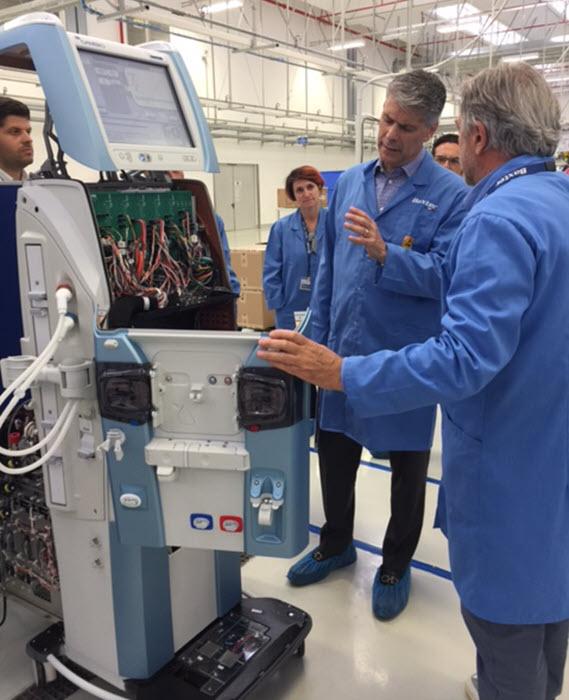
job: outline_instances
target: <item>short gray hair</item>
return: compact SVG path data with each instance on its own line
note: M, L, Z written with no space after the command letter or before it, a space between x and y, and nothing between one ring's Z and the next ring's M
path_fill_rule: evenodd
M560 110L558 102L542 75L527 63L511 63L484 70L466 82L462 88L461 117L464 127L468 131L477 120L484 125L488 133L489 147L511 157L522 155L551 156L555 151L560 135Z
M434 74L421 69L418 69L399 75L388 85L386 98L392 97L403 110L418 112L429 126L434 126L438 121L446 101L446 89L439 77Z

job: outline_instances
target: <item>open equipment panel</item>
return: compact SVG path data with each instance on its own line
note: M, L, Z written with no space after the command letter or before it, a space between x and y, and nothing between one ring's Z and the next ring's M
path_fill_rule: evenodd
M54 592L52 613L61 605L61 621L30 642L27 649L39 669L52 668L98 697L165 698L243 698L293 653L301 654L312 622L305 612L276 599L241 599L240 554L292 557L304 549L308 539L308 447L311 428L309 390L304 384L262 365L255 356L258 335L235 332L235 309L216 220L205 185L195 180L171 181L161 173L173 170L216 170L216 157L199 101L181 57L166 43L130 47L67 33L56 17L39 12L0 27L0 64L36 71L45 93L59 151L48 169L52 177L8 186L16 199L15 237L19 291L7 290L22 311L9 330L21 338L21 354L2 359L2 423L14 409L26 412L13 421L0 462L3 516L11 521L35 499L43 477L43 502L31 524L18 516L19 548L34 564L25 573L15 565L13 537L3 528L3 569L45 601L45 591ZM101 173L98 183L84 184L66 176L63 152ZM115 694L75 674L70 665L113 686ZM135 176L124 170L143 167Z

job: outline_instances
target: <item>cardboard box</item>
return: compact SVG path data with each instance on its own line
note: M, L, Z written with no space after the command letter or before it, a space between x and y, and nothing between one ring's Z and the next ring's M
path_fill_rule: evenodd
M275 317L273 311L268 310L262 290L256 290L242 289L240 296L237 303L237 324L241 327L262 330L275 326Z
M297 205L294 201L290 200L284 188L278 188L277 191L277 208L297 208Z
M294 201L289 199L285 189L280 187L277 191L277 208L285 208L296 209L298 205ZM321 196L321 205L326 208L327 205L327 189L323 188Z
M240 282L243 289L263 290L263 268L266 245L260 245L254 248L242 249L236 248L231 251L231 259L232 267L236 274Z

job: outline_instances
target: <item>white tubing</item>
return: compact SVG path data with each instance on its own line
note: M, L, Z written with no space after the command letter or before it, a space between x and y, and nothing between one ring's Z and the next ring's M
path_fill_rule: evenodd
M49 654L46 660L63 676L79 688L89 693L102 700L124 700L129 696L115 694L98 687L82 678L67 667L58 659L53 654Z
M0 398L0 405L5 401L10 394L14 394L12 398L0 416L0 429L3 425L7 418L42 370L48 363L58 346L63 340L68 332L74 327L75 323L71 317L67 316L61 316L59 320L54 334L44 350L34 361L4 392Z
M67 334L75 325L75 321L69 316L62 316L58 322L55 332L46 347L34 362L23 374L27 375L23 383L20 376L13 384L18 383L18 392L24 394L35 380L42 370L49 362L58 347L65 338Z
M66 419L68 414L72 407L72 402L67 402L58 417L56 422L48 433L44 437L42 440L27 448L12 450L4 448L0 446L0 455L11 457L23 457L34 453L46 446L50 440L54 438L57 433Z
M16 391L22 384L28 382L30 375L36 376L39 371L38 367L41 369L51 358L57 347L65 337L67 333L74 325L74 321L68 316L60 316L54 334L44 349L31 365L19 375L9 387L7 387L0 397L0 405L2 405L10 395ZM34 381L29 382L28 386Z
M34 370L37 365L43 358L46 353L51 354L55 339L63 327L63 316L60 316L54 334L44 349L26 370L23 371L5 390L0 397L0 406L19 385L25 381Z
M75 418L79 408L79 401L72 401L72 406L58 435L49 449L37 460L31 464L17 468L11 468L0 461L0 472L10 475L20 475L29 473L41 466L47 461L52 458L53 454L58 450L72 423Z

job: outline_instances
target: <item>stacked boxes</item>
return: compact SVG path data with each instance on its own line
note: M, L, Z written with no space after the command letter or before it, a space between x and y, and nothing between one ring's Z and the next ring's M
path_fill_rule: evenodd
M232 266L241 284L241 293L237 305L237 323L241 327L263 330L274 326L275 322L274 313L267 308L264 297L262 280L265 249L265 244L245 249L234 249L231 253L231 260Z

